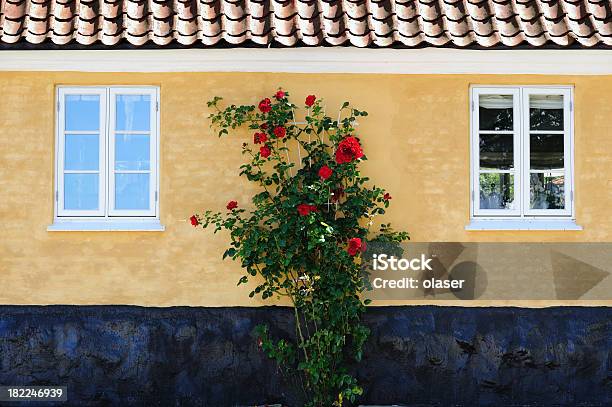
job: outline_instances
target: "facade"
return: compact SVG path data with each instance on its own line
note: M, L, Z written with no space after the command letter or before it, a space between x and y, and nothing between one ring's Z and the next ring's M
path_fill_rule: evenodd
M190 307L221 325L262 319L262 311L233 308L283 304L248 298L251 287L235 287L242 274L238 264L222 260L224 240L189 226L189 216L205 208L222 210L229 199L247 203L252 192L237 176L242 159L239 146L252 140L250 133L220 141L209 127L207 101L218 95L233 103L252 103L282 87L297 101L314 93L333 111L346 100L370 114L359 122L358 131L368 158L363 171L392 191L394 204L384 217L419 243L454 242L465 244L522 243L504 255L519 262L498 267L489 259L488 289L467 301L449 294L374 301L380 307L394 306L395 323L413 315L407 305L453 305L467 322L470 311L486 326L485 306L512 319L512 308L566 307L522 311L530 324L542 324L541 336L559 334L550 341L564 345L575 334L583 350L596 349L598 362L593 375L605 381L610 312L612 220L609 215L612 193L612 9L609 0L505 2L384 1L202 2L33 2L2 2L0 18L0 264L2 316L16 332L25 332L13 319L17 314L41 321L69 336L62 314L75 326L141 318L172 318L172 307L163 314L113 314L113 306ZM568 265L572 277L559 277L555 269L532 269L521 255L535 243L597 248L595 258L572 254L583 266ZM561 405L607 405L606 387L585 380L575 397L555 399ZM467 404L546 401L523 387L513 396L486 399L475 390L463 399ZM202 396L201 403L215 405L263 401L270 394L256 393L246 400L226 389L221 396ZM419 309L417 318L452 321L452 310ZM541 321L551 318L585 320L585 327L551 326ZM549 345L527 341L507 352L526 347L536 354ZM34 305L72 305L48 315ZM577 376L565 369L559 382L569 386ZM578 294L559 288L564 283L581 287ZM545 386L555 381L546 375L533 382ZM82 400L103 400L81 389ZM371 392L370 402L393 402ZM560 359L572 361L571 352L564 347ZM473 372L469 383L481 383L484 378ZM599 342L589 339L593 330L600 332ZM171 338L181 327L159 334ZM84 305L108 305L100 312ZM6 369L3 378L22 377ZM192 319L181 309L181 324ZM86 380L81 376L73 382L78 389ZM462 333L469 342L480 333ZM227 352L244 355L246 351L237 347Z
M266 94L280 86L296 95L322 94L331 108L348 99L370 113L358 126L369 158L365 166L372 179L385 181L395 200L387 219L409 232L416 242L610 242L612 231L607 214L607 144L610 137L610 106L606 98L612 88L611 75L459 75L240 73L186 72L160 73L34 72L2 72L3 110L2 131L4 138L3 217L7 230L3 237L3 281L12 288L1 293L3 304L134 304L158 306L185 305L253 305L247 290L234 287L240 274L239 266L220 259L225 244L215 236L192 229L187 222L190 215L203 208L222 208L229 199L246 202L251 191L234 187L241 158L237 147L252 136L245 133L243 139L218 140L209 128L206 101L221 93L229 100L242 100L245 95ZM522 86L539 89L570 90L573 104L573 209L568 219L575 219L575 230L527 230L469 230L472 218L471 184L470 99L478 85L511 90ZM136 89L146 95L152 88L159 99L159 198L155 215L164 231L142 231L137 222L133 231L100 232L87 230L107 226L82 224L74 227L79 232L63 231L56 201L57 99L63 91L80 87L84 89ZM29 149L10 141L15 129L33 142ZM46 281L33 286L23 281ZM24 178L13 176L17 173L32 174ZM153 186L150 201L155 202Z

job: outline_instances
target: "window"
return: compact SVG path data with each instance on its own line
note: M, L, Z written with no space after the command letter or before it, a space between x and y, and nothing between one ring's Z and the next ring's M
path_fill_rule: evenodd
M571 87L473 87L472 92L472 135L472 219L499 221L504 219L515 222L506 223L521 228L520 224L532 226L539 224L545 230L557 220L572 220L574 215L572 178L573 148L572 92Z
M158 217L158 89L150 87L59 87L57 97L56 186L55 196L56 206L56 221L52 230L62 230L68 225L76 225L75 229L88 228L87 224L103 230L112 229L111 223L127 229L141 228L148 231L147 221L155 221Z

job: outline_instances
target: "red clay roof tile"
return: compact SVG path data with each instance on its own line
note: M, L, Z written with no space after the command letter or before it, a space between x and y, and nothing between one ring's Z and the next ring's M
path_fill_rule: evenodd
M499 45L514 46L524 43L534 46L553 44L564 46L576 43L586 47L599 45L612 46L612 0L88 0L0 0L0 42L15 44L21 41L37 44L47 40L56 45L75 43L86 45L100 43L111 46L123 40L137 46L149 43L166 46L174 41L184 45L202 44L210 47L223 40L236 45L252 42L263 45L275 42L291 47L301 42L307 45L391 46L398 43L409 47L427 45L453 45L461 47L476 45L487 47Z

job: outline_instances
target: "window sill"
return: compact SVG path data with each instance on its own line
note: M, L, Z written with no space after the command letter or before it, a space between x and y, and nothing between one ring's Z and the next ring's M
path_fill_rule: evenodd
M465 230L472 231L491 231L514 230L528 230L551 231L578 231L583 230L582 226L576 224L574 220L568 219L472 219L470 223L465 227Z
M95 220L55 219L53 224L47 227L47 231L52 232L86 231L89 232L94 231L98 232L109 231L133 231L160 232L165 230L165 228L158 219L144 220L128 220L124 219L118 220Z

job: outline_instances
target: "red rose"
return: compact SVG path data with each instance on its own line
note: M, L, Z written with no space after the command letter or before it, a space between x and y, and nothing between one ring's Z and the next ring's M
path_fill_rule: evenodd
M387 201L393 198L391 196L389 193L385 193L383 197L384 200Z
M305 101L305 105L309 107L312 107L314 104L316 100L316 96L314 95L308 95Z
M304 204L299 204L297 207L298 212L300 216L306 216L312 212L317 212L318 208L314 205Z
M280 90L276 92L275 97L278 100L280 100L284 98L285 96L285 92L281 90Z
M298 212L300 216L305 216L309 214L310 212L310 205L306 204L299 204L297 207Z
M263 113L267 113L271 111L272 105L271 107L271 102L269 98L265 98L259 102L259 110Z
M193 214L190 218L190 220L191 224L195 227L199 225L199 222L196 216L194 215Z
M363 152L359 142L355 137L349 136L344 139L339 143L338 148L335 155L336 161L339 164L347 163L363 157Z
M362 248L363 247L362 242L360 238L352 238L349 240L349 244L347 249L348 253L352 256L355 256Z
M261 124L260 128L263 130L269 129L268 128L268 124L266 123L262 123L264 124Z
M265 133L261 133L259 132L254 134L254 142L255 144L259 144L265 142L267 139L267 137Z
M232 200L231 202L230 200L226 206L227 210L232 210L236 208L237 208L238 204L237 201Z
M260 155L264 158L266 158L270 156L271 152L271 148L265 145L260 148Z
M281 126L276 126L278 127L275 127L273 132L276 137L281 138L285 137L286 133L286 129L285 128Z
M332 169L327 166L328 165L323 165L318 172L319 177L323 179L324 180L328 179L332 174L333 173Z

